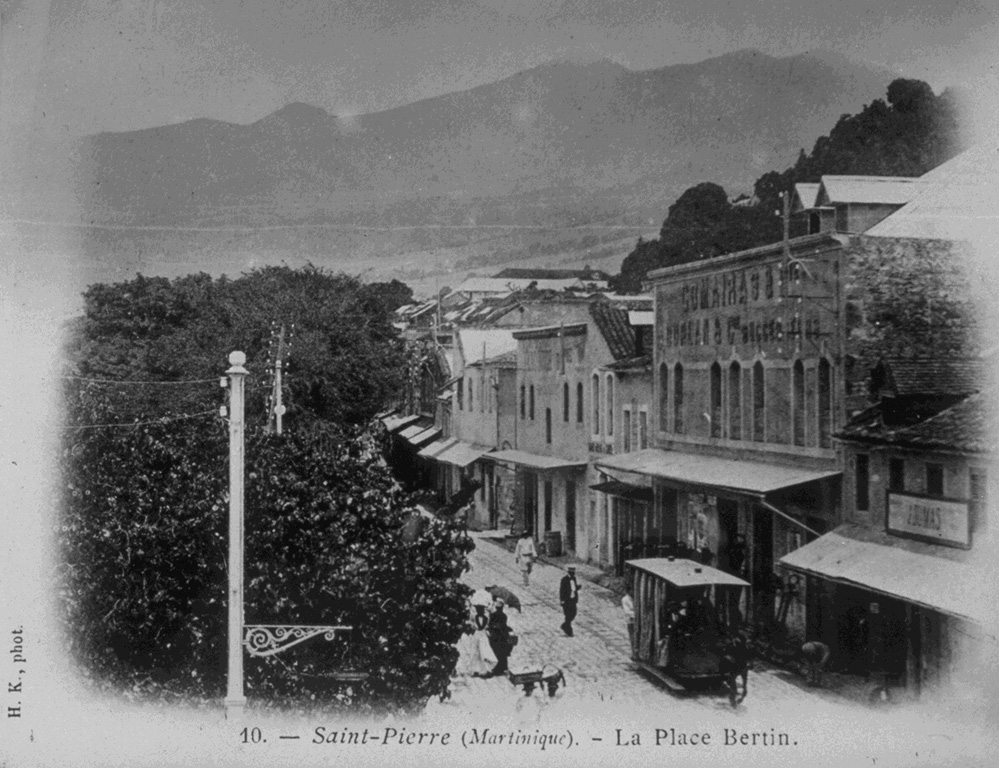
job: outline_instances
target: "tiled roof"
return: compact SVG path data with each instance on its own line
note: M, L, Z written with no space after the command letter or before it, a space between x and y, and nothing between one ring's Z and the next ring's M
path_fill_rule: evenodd
M983 367L981 359L934 357L898 359L889 358L882 360L886 374L885 386L893 390L897 396L924 395L966 395L980 390L983 376Z
M958 451L964 453L993 453L997 447L997 436L996 427L999 423L994 406L983 393L976 393L945 409L917 423L893 429L883 424L881 406L871 407L849 421L837 436L841 439L892 444L931 450Z
M833 203L890 204L903 205L911 200L920 188L919 178L906 177L843 175L823 175L821 181L821 187L816 202L821 205L827 205Z
M590 304L590 313L598 329L604 338L614 359L619 360L634 356L635 350L635 332L628 322L628 312L621 308L615 307L608 302L598 301Z

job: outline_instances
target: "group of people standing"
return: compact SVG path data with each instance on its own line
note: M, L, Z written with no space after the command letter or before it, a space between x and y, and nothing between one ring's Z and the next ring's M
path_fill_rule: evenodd
M500 597L493 597L490 604L479 603L471 606L467 631L462 640L461 654L466 661L466 673L476 677L492 677L504 674L508 671L509 658L516 643L515 636L510 628L505 610L506 601ZM572 623L577 614L580 586L576 576L576 567L570 564L560 582L559 597L564 619L560 627L567 637L575 636ZM534 563L539 556L530 531L524 531L518 540L514 553L516 563L521 572L524 586L529 586Z
M495 597L490 605L480 604L473 605L469 623L462 641L461 653L466 663L466 673L476 677L491 677L504 674L508 668L508 660L513 648L512 635L505 611L505 601L499 597Z

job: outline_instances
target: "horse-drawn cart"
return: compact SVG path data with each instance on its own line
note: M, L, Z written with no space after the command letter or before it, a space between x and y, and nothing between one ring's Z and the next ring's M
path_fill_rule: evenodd
M740 578L695 561L672 558L648 558L627 561L627 576L632 587L635 610L635 661L646 671L675 692L728 687L733 706L736 702L736 678L742 676L744 697L748 653L742 634L746 615L749 584Z

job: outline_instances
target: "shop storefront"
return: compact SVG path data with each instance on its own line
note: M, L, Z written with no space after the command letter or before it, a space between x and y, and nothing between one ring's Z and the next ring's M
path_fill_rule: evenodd
M502 489L497 501L496 517L510 519L510 535L518 535L525 530L531 530L537 542L545 541L546 534L557 532L564 547L572 551L575 547L578 520L576 515L578 488L582 487L582 477L586 469L586 463L509 449L483 455L482 460L494 465L493 475L495 484Z
M658 522L643 529L640 546L631 549L645 556L678 556L694 558L750 581L752 598L751 617L754 622L767 622L779 618L800 635L804 630L804 588L799 581L792 596L788 588L794 584L781 580L775 567L781 556L823 533L814 526L824 526L837 515L840 473L729 459L655 449L598 460L597 467L610 478L607 482L635 487L644 482L651 484L651 505L647 491L642 502L646 507L640 519ZM619 500L627 491L608 486L607 492L619 489Z
M980 625L985 612L980 581L966 564L918 551L888 534L853 524L846 524L780 559L780 565L809 579L810 614L816 617L809 634L827 644L832 651L831 668L862 676L895 687L907 687L917 694L928 688L952 681L956 665L986 639Z

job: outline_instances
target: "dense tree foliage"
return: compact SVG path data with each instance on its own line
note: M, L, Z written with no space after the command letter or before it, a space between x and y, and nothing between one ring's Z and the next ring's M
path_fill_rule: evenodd
M248 353L245 518L245 615L248 624L346 625L354 628L330 642L318 638L269 660L246 660L246 691L255 704L348 707L353 711L411 711L432 696L446 696L457 655L454 645L464 628L466 588L460 581L472 542L454 521L421 518L378 454L376 440L365 423L406 378L406 357L388 323L388 308L408 292L391 283L369 289L351 278L305 269L267 268L232 281L197 275L172 281L139 277L122 285L93 285L86 293L86 313L71 335L62 467L63 509L59 527L66 640L84 673L99 685L140 697L221 698L225 687L228 482L228 429L218 411L227 394L217 383L232 349ZM271 384L265 368L273 323L284 323L293 343L287 386L297 414L280 437L265 430L264 398ZM351 670L368 673L364 680L343 679Z
M686 190L670 209L657 240L639 242L622 263L621 273L613 280L617 290L636 292L650 270L775 242L781 235L781 193L792 190L795 183L818 182L823 174L844 174L920 176L955 155L961 149L956 98L950 90L936 96L927 84L916 80L897 79L888 86L886 100L877 99L856 115L843 115L829 134L818 139L809 155L802 150L795 165L782 172L770 171L755 181L752 204L731 204L720 185L704 182Z
M616 290L629 293L639 291L645 275L653 269L719 255L748 248L779 239L781 228L780 220L771 212L754 205L734 205L730 203L724 189L717 184L706 182L687 189L669 209L657 240L639 242L633 252L623 261L621 274L613 279Z

